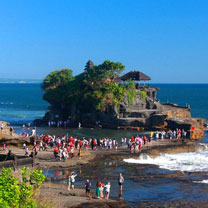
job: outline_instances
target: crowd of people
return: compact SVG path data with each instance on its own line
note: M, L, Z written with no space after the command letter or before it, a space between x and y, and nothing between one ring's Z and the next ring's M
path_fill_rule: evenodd
M187 138L187 133L184 129L180 130L181 129L177 129L173 131L171 130L167 132L165 131L159 131L153 132L152 130L149 135L145 135L141 136L138 135L134 137L133 136L128 140L127 145L128 143L128 148L130 149L131 153L137 153L141 152L142 146L144 146L150 144L151 144L152 140L156 140L155 141L159 140L170 139L170 140L174 139L178 140ZM121 141L121 145L126 144L127 138L122 138Z
M168 132L162 131L150 132L150 133L142 136L136 135L137 136L132 136L128 139L125 137L120 140L105 138L100 139L98 138L86 138L84 137L80 138L72 136L68 136L68 134L63 136L47 135L40 135L39 138L38 144L35 138L33 142L33 147L32 149L35 155L37 155L38 151L46 151L50 148L53 148L53 152L55 159L61 160L65 162L68 158L73 158L75 155L75 150L77 150L80 157L83 151L88 151L88 149L95 150L99 149L100 150L113 150L117 151L119 145L120 146L126 147L133 153L137 153L141 152L143 146L151 144L152 140L159 140L170 139L170 140L174 139L178 140L187 138L187 132L184 130L177 129L173 131L169 130ZM23 148L25 151L25 156L29 156L28 149L24 143ZM32 137L36 136L36 130L34 127L31 134ZM39 149L38 147L39 143Z
M91 138L86 138L84 137L80 139L76 137L70 136L60 136L56 137L55 135L51 136L52 135L40 135L39 147L38 149L37 142L36 138L33 142L33 149L36 155L39 148L39 152L40 151L47 151L50 147L50 149L53 148L53 152L55 159L63 160L64 162L69 158L73 158L75 155L75 150L79 151L78 152L78 155L81 156L82 151L86 151L90 148L91 150L104 149L108 150L113 149L116 151L118 147L118 141L114 139L113 140L108 138L101 139ZM25 143L23 147L27 151L26 145ZM25 156L26 155L28 155L26 151Z

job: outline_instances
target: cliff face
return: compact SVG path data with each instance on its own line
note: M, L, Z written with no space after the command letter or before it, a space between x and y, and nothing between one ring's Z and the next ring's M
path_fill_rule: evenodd
M114 109L110 114L108 113L104 114L104 116L99 118L103 127L110 128L130 129L145 130L161 130L163 129L167 130L169 129L174 130L177 128L187 130L190 138L194 139L201 138L204 134L204 128L205 120L198 118L191 118L190 107L185 107L174 104L163 104L155 99L156 95L152 96L152 91L156 91L156 89L148 88L142 90L146 90L147 94L146 98L142 98L138 93L136 97L130 105L126 97L123 102L120 106L119 110ZM109 119L109 115L111 116Z

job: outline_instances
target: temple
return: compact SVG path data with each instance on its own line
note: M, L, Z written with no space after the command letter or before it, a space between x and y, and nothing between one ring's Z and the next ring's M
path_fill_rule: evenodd
M188 131L190 139L195 139L200 138L204 135L204 131L203 131L205 120L200 118L191 118L190 106L178 106L177 104L169 103L161 103L157 98L157 93L160 88L151 88L149 84L145 86L145 82L151 80L151 78L143 73L139 71L132 71L118 78L119 80L125 83L129 80L133 80L135 83L136 96L133 100L133 103L129 103L126 96L120 106L119 110L113 109L110 115L100 116L102 126L108 128L128 129L145 130L166 130L179 128Z

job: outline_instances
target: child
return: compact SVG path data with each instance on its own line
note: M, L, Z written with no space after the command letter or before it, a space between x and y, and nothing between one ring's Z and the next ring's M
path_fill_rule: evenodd
M107 185L105 185L105 199L108 200L109 199L110 189L111 186L109 181Z

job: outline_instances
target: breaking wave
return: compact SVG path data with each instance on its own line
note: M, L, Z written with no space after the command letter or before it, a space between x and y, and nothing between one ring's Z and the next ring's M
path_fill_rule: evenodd
M174 154L162 154L156 158L152 158L145 154L146 155L142 155L137 159L124 159L124 161L128 163L143 164L150 164L157 165L161 168L175 171L177 170L191 172L207 172L208 170L208 151L207 144L200 143L202 144L199 144L207 147L203 150L199 150L195 152L189 152Z

